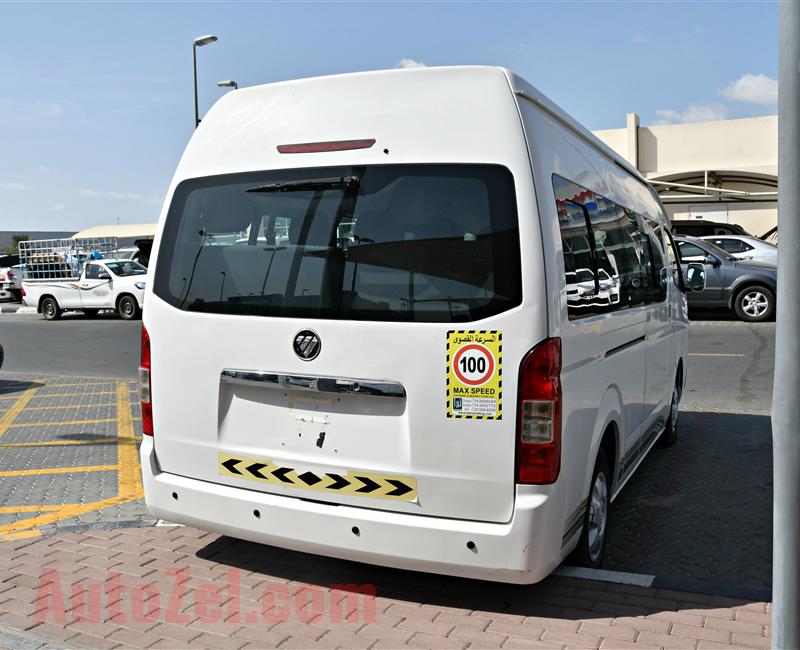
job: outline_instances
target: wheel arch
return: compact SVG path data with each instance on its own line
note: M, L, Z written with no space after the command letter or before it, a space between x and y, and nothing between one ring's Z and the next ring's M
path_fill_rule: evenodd
M49 293L45 293L40 296L37 305L37 313L42 313L42 305L45 299L52 298L58 306L58 300L54 295Z
M735 307L735 302L739 294L745 289L749 287L759 286L770 290L774 295L776 292L776 285L767 278L760 276L743 276L735 281L730 288L730 294L728 300L728 306L732 311Z

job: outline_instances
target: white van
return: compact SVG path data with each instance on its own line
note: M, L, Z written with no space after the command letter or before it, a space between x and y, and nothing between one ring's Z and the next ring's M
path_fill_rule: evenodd
M147 287L141 375L144 437L141 452L146 504L157 517L245 539L312 553L402 568L515 583L539 582L574 551L577 562L597 567L602 559L609 504L657 440L674 442L678 403L685 380L687 340L686 302L663 207L636 171L513 72L489 66L370 72L277 83L230 92L216 103L192 137L169 189L153 249L154 277Z

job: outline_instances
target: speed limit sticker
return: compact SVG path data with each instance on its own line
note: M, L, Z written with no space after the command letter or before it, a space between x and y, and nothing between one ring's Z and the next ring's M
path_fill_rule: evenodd
M481 419L502 419L502 332L495 330L456 330L448 332L447 345L447 374L446 381L448 418Z

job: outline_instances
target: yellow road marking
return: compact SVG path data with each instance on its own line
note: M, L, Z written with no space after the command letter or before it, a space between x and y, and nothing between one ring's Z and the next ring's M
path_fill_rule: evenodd
M45 384L49 387L69 387L73 388L77 387L93 385L112 385L116 382L112 379L105 381L82 382Z
M118 479L118 496L133 499L141 498L143 491L140 467L138 459L138 447L134 444L118 444L118 462L119 466ZM130 393L124 381L119 381L117 387L117 415L118 423L117 434L120 441L136 441L136 436L131 415L131 408Z
M43 393L37 396L40 398L59 397L81 397L86 396L107 395L111 395L116 393L116 391L91 391L89 392L81 392L59 393Z
M79 445L87 445L108 442L113 442L119 440L115 437L99 437L82 440L63 440L41 441L14 443L8 443L0 444L0 448L28 447L45 446Z
M28 406L26 410L30 411L43 410L73 409L76 408L91 408L110 407L116 405L113 403L104 403L100 404L83 404L67 405L45 406Z
M31 512L53 511L59 509L61 505L18 505L16 506L6 506L0 507L0 514L11 514Z
M102 465L98 466L63 467L49 468L42 468L23 470L0 471L0 478L5 477L27 476L34 475L49 475L54 474L77 473L89 472L110 471L116 470L120 467L117 465Z
M30 530L25 530L18 532L12 533L2 536L2 539L10 541L20 539L26 539L38 537L42 535L41 531L38 529L32 529Z
M18 397L16 401L0 419L0 436L1 438L13 424L16 419L25 408L30 400L34 397L39 389L39 387L35 387L26 390L23 394Z
M80 425L113 422L117 420L114 418L105 418L103 419L75 420L67 421L38 422L30 423L13 424L14 428L21 427L33 427L71 425Z
M0 525L0 539L7 540L39 536L38 527L111 506L126 503L141 498L143 494L136 441L137 436L132 425L130 393L125 381L119 381L117 385L118 461L118 484L118 496L84 504L67 504L55 511L42 514L27 519Z

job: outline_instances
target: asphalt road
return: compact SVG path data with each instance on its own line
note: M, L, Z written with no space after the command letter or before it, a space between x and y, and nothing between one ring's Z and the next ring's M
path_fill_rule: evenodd
M5 361L2 370L31 373L42 373L79 376L133 378L138 374L141 321L124 321L115 315L102 315L96 319L88 319L81 314L68 314L58 321L44 321L39 314L0 314L0 343L5 347Z
M664 576L673 580L761 588L771 586L771 542L772 460L770 418L775 328L773 323L754 325L729 320L693 321L690 331L688 382L681 406L678 444L669 449L655 448L612 506L605 569ZM0 315L0 341L6 348L5 372L58 374L79 377L135 378L138 363L140 322L123 322L113 316L91 321L78 316L49 323L34 315Z

